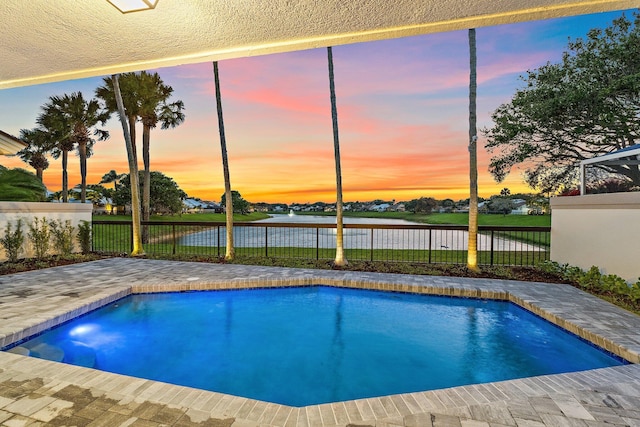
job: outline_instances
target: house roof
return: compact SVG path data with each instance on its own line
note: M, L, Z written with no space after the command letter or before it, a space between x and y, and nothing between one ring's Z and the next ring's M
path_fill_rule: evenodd
M24 142L17 138L0 130L0 155L14 155L21 150L27 146Z
M581 161L581 165L625 165L640 164L640 144L636 144L610 153Z
M328 46L517 22L632 8L638 7L637 0L525 0L469 2L462 0L307 0L285 1L261 0L230 1L194 0L159 0L154 10L122 14L105 0L80 1L68 0L1 0L0 5L0 55L3 64L0 68L0 89L169 66Z
M607 154L588 159L582 160L579 165L580 177L580 194L586 194L586 179L585 168L586 166L601 165L640 165L640 144L635 144L619 150L617 150Z

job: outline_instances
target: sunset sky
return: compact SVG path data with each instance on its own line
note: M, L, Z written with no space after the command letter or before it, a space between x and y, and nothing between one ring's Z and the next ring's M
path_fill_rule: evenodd
M342 165L344 201L409 200L419 197L464 199L468 197L468 82L469 68L467 31L445 33L340 46L333 48ZM225 61L219 63L224 116L232 187L250 202L335 202L335 176L326 48ZM218 202L224 190L211 62L155 70L174 91L173 100L184 100L186 121L174 130L153 130L151 136L151 168L172 177L188 195ZM583 37L590 28L607 26L623 12L616 12L477 29L478 75L478 129L491 126L491 113L501 104L509 101L515 90L523 85L518 76L549 61L558 62L569 38ZM88 98L103 81L100 77L0 91L0 129L18 137L21 128L33 128L40 109L50 96L80 91ZM128 172L126 151L121 129L115 116L106 124L112 135L109 140L97 143L88 164L88 183L97 183L107 171ZM497 193L506 186L513 192L532 192L523 182L521 172L516 170L502 183L496 183L488 172L489 155L484 148L484 139L481 135L478 146L479 164L479 192L482 197ZM51 164L44 174L45 185L53 192L61 189L61 161L50 159ZM69 186L80 183L78 158L70 155ZM32 169L18 158L3 157L0 165Z

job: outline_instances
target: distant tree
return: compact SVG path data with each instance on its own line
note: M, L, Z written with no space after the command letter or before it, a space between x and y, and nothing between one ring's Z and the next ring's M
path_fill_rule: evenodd
M5 201L41 202L46 200L46 189L39 178L34 174L26 170L20 168L8 169L0 165L0 200Z
M488 208L490 212L499 212L505 215L509 214L515 207L514 203L512 199L507 197L501 197L495 196L490 199Z
M21 129L20 134L20 139L29 145L17 153L22 160L26 162L36 170L37 177L42 181L43 179L43 171L49 167L49 163L47 156L55 146L49 134L43 128L36 128L32 129Z
M605 29L591 29L585 37L570 42L559 63L548 63L524 76L525 87L517 91L510 102L499 106L492 115L494 126L484 130L487 140L486 148L493 154L489 168L496 181L501 182L516 165L522 165L527 184L543 193L556 192L575 185L580 161L634 145L640 140L640 39L640 13L634 12L634 23L623 15ZM640 165L615 164L600 166L607 171L618 174L636 185L640 185Z
M87 187L87 194L90 191L97 193L100 197L110 198L113 196L114 190L107 188L100 184L88 184ZM91 199L88 194L87 195L87 199ZM95 199L95 196L91 196L94 197Z
M232 196L232 200L233 210L234 213L247 214L249 213L250 203L244 199L238 191L232 190L231 192ZM226 194L222 194L221 199L221 205L226 207Z
M92 184L87 184L85 192L85 199L95 204L99 203L103 197L109 197L109 195L104 196L103 191L106 191L108 195L110 191L100 185ZM72 189L71 189L70 193L75 199L79 199L81 194L81 185L77 185Z
M431 214L433 209L437 207L438 205L437 201L433 198L422 197L418 199L413 199L405 204L405 209L409 211L414 213Z
M109 172L104 175L103 176L99 184L106 184L113 183L114 185L114 191L117 190L118 186L118 181L122 179L127 174L119 174L114 170L110 170Z
M178 186L173 179L165 175L160 172L152 171L150 175L151 179L150 194L150 210L152 214L178 214L182 212L182 200L185 194ZM121 184L115 193L113 200L116 205L123 206L130 203L131 198L130 187L130 175L127 175L121 179ZM145 172L139 171L140 181L140 188L142 185L142 174Z

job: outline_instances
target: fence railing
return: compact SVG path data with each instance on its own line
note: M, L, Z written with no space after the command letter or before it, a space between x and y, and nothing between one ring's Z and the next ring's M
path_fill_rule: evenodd
M344 224L344 246L347 259L354 260L431 263L465 264L467 259L468 226L464 225L420 225ZM241 222L234 224L234 248L237 256L288 258L331 259L335 257L336 224L266 223ZM479 226L478 247L479 264L490 265L533 265L549 258L550 246L550 227L484 226ZM142 222L148 231L148 241L143 245L148 254L219 256L225 255L226 229L224 222ZM132 251L132 227L129 221L93 221L93 251L115 253L124 253Z

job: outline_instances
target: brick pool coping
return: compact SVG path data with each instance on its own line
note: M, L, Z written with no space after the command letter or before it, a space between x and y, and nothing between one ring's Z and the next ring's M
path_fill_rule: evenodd
M0 356L0 421L22 419L54 425L84 425L101 422L105 425L203 425L270 426L429 425L437 420L458 420L458 425L480 422L516 425L519 415L534 425L554 425L558 418L596 421L605 408L613 412L606 399L614 395L622 424L640 425L640 366L635 365L414 393L296 408L103 372L2 352ZM574 333L634 363L640 363L640 317L567 285L496 280L263 267L115 258L0 277L0 347L8 345L132 293L317 285L509 300ZM595 416L579 398L589 392L588 403L598 409ZM509 405L527 408L524 415L512 410ZM597 405L600 389L609 390ZM619 401L628 402L628 412Z

